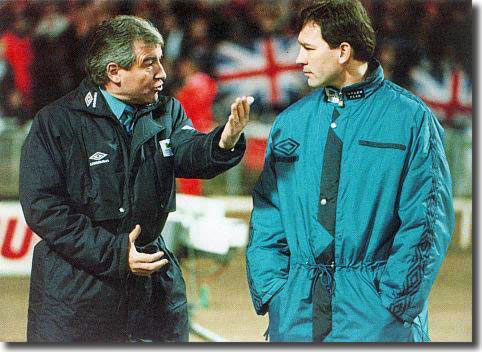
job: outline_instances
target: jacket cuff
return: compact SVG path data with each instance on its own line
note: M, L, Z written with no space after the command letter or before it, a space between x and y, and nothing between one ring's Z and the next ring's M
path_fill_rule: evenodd
M399 321L403 323L407 323L411 324L414 320L416 316L414 317L413 317L405 311L399 312L395 312L393 311L392 302L391 300L382 294L381 299L382 303L386 309L390 311Z
M230 149L231 150L221 148L219 145L220 137L221 137L224 126L220 126L216 132L213 138L211 147L212 155L213 160L217 162L227 162L238 158L244 154L246 147L246 140L243 132L240 137L234 148Z
M255 310L258 315L264 315L268 311L269 305L270 300L283 288L285 283L286 283L286 280L279 280L270 288L266 294L264 294L261 300L257 299L258 300L253 300Z

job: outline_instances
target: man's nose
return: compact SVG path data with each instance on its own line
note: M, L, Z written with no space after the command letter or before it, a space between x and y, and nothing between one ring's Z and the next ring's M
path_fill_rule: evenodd
M304 65L307 64L306 59L305 50L302 48L300 48L298 55L296 59L296 64Z
M161 79L163 80L167 78L167 75L165 70L162 64L159 64L159 69L156 74L155 77L157 79Z

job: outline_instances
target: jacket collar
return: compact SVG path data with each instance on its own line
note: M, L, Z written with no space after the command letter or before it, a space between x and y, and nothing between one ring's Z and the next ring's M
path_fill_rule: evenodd
M369 62L368 69L368 76L365 80L349 86L338 89L331 87L326 87L324 90L326 100L336 103L340 106L343 106L347 101L356 100L360 100L368 97L378 89L384 80L384 76L382 67L377 59L373 59Z
M151 114L148 114L139 119L134 129L132 138L130 151L132 160L136 152L138 147L146 142L146 141L165 129L165 127L155 121L151 118Z
M135 112L135 108L125 103L113 96L108 92L100 87L100 90L108 105L111 110L118 119L120 119L123 114L125 110L132 113Z
M98 116L104 116L115 117L99 88L89 79L89 78L85 78L74 92L74 96L71 102L73 109L80 110ZM140 107L138 111L139 115L150 112L155 109L163 106L167 98L163 96L160 96L157 102Z

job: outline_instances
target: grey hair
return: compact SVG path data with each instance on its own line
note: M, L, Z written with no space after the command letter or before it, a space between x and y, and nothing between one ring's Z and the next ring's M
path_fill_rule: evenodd
M136 57L133 51L133 44L137 39L147 44L159 45L164 46L164 41L162 36L153 24L147 20L133 16L121 15L106 20L96 27L90 39L90 44L85 61L85 65L87 73L94 83L98 85L103 85L109 81L107 74L107 65L112 62L117 63L121 68L128 69L134 64Z

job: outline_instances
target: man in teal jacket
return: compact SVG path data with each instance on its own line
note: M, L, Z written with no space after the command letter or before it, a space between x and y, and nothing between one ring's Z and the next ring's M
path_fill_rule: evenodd
M450 174L443 148L443 130L432 113L420 99L384 78L382 68L374 57L375 35L365 10L358 0L321 0L300 11L301 30L299 36L300 50L297 63L302 65L310 86L319 89L291 106L276 118L269 137L264 168L253 192L254 207L251 218L250 237L246 255L248 278L253 303L258 314L269 313L269 341L378 342L405 342L428 341L428 296L446 252L454 224Z

